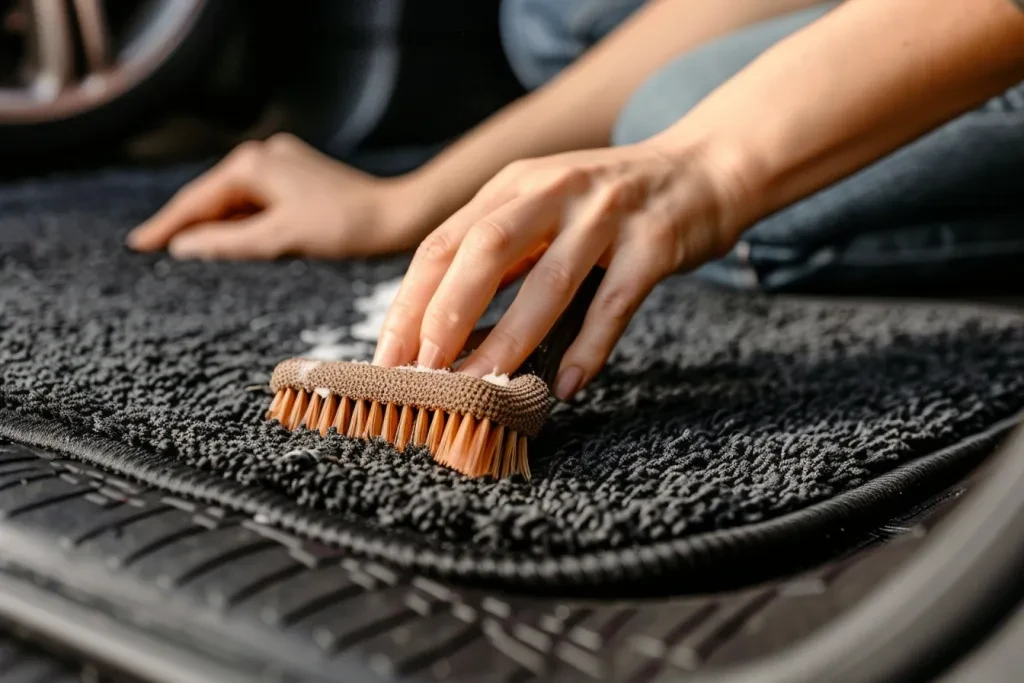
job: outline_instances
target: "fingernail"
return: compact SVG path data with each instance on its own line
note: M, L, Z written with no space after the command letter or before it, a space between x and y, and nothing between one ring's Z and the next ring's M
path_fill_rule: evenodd
M384 333L378 341L373 361L373 364L385 367L393 367L400 363L403 346L401 340L392 332L389 331Z
M481 378L492 372L496 372L496 369L487 366L480 362L470 360L469 359L459 368L459 372L476 378Z
M418 366L435 369L438 368L443 360L441 350L438 346L429 340L422 340L417 361Z
M555 394L558 399L563 401L567 400L578 391L583 377L583 372L578 366L569 366L560 372L555 383Z

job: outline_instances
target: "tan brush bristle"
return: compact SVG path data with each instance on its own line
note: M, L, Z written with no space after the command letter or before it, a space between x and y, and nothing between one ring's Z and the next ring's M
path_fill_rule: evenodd
M491 464L500 458L503 451L503 442L506 430L505 426L499 424L496 429L492 429L492 433L489 439L486 458L480 465L478 472L478 476L484 476L490 473Z
M481 469L486 461L486 451L488 446L491 445L491 421L485 417L477 426L467 453L463 467L461 471L470 476L478 476ZM486 472L486 468L482 471Z
M427 444L427 439L430 421L429 411L425 408L418 408L416 411L416 418L413 430L413 436L412 443L416 446L421 446Z
M357 437L361 436L365 428L366 416L366 402L361 400L356 400L354 406L351 420L346 435L350 437Z
M401 412L395 432L394 445L399 452L404 451L406 445L410 443L413 433L414 409L410 406L406 405L401 408Z
M284 395L278 407L277 419L285 426L293 404L295 399L296 391L290 388L286 388Z
M438 448L431 451L434 455L435 460L443 464L447 464L447 455L455 441L461 421L461 415L455 414L446 416L443 411L438 410L437 413L445 423L444 430Z
M430 421L429 429L426 437L425 444L432 454L437 454L440 448L445 426L445 420L443 411L435 410Z
M510 467L509 475L518 471L528 480L531 475L529 467L527 448L528 441L526 435L520 435L518 439L517 456L517 460L515 464Z
M266 419L277 421L290 430L305 427L325 435L332 427L340 434L352 437L371 438L382 437L401 451L410 446L426 446L436 461L470 476L491 476L499 479L518 473L530 479L527 437L485 418L478 420L472 415L448 414L441 410L352 399L342 396L285 388L276 392L266 413Z
M296 429L300 424L305 412L308 402L309 393L299 390L297 394L291 414L288 421L288 428L292 430Z
M335 418L338 406L338 397L333 394L329 394L324 400L319 421L317 428L321 435L325 436L330 429Z
M278 390L275 394L273 399L265 415L266 419L270 420L276 418L277 409L281 402L285 390Z
M395 445L398 425L398 410L393 403L388 403L385 409L382 423L381 434L381 438Z
M347 435L352 416L352 401L347 397L341 397L339 403L335 417L331 425L342 435Z
M476 427L476 419L471 415L468 414L462 417L457 434L445 456L445 463L449 466L460 471L466 471L467 458L475 431Z
M381 435L381 429L383 421L383 412L380 402L370 402L370 406L365 425L360 435L364 438L373 438Z
M301 424L308 429L315 429L318 423L321 403L321 396L314 392L311 397L306 411Z
M503 446L500 455L493 460L490 472L491 476L497 478L502 476L503 469L502 464L505 462L512 461L515 457L516 448L518 444L517 435L514 430L506 430Z

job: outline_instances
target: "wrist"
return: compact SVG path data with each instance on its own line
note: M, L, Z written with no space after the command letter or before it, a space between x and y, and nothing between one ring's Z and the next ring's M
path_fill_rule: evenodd
M746 148L734 138L715 135L707 129L697 132L675 126L641 143L654 149L677 167L686 170L688 176L700 185L707 198L711 220L719 234L729 241L735 241L751 225L768 213L771 182L763 164Z
M435 228L446 219L447 215L429 178L418 170L399 176L380 180L384 187L381 209L383 214L381 224L388 231L391 241L398 249L405 250L413 249Z

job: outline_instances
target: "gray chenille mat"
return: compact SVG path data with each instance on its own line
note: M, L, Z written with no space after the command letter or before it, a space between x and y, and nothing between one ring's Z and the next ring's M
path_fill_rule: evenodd
M639 580L749 548L745 562L838 533L858 515L899 498L916 482L986 450L1024 406L1024 316L1013 312L935 304L878 304L778 298L718 291L680 277L663 283L647 301L601 376L571 404L559 406L531 448L533 480L471 480L435 464L425 452L397 453L385 444L287 431L262 419L269 400L263 389L275 364L286 357L359 358L372 354L374 331L403 270L404 259L368 262L207 264L131 253L121 245L126 231L160 205L188 174L182 171L135 172L32 181L0 188L0 435L87 460L185 495L217 501L284 527L396 563L450 576L534 584Z

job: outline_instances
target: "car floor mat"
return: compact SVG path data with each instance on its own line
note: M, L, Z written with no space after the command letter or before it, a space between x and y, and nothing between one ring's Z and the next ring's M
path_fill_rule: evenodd
M721 293L680 277L655 291L605 372L574 403L557 407L535 450L534 480L471 480L438 466L424 452L397 453L385 444L285 430L262 420L268 371L284 356L364 355L372 350L372 323L406 261L239 264L184 263L127 253L119 245L125 230L155 208L184 177L179 173L134 172L26 183L0 189L0 434L0 535L0 616L147 680L246 680L657 681L750 656L797 638L865 591L920 542L920 528L837 564L814 568L867 543L880 528L960 480L1018 422L1024 399L1024 317L1018 311L918 302L872 303Z
M379 323L407 260L208 263L132 253L123 247L124 231L149 214L185 177L179 172L136 171L28 182L0 188L0 311L0 433L15 442L50 448L174 493L268 520L279 528L380 561L434 575L534 591L669 594L684 579L690 590L792 570L840 551L848 536L882 522L915 493L978 462L1024 409L1024 316L1019 311L932 302L862 302L769 296L712 289L686 278L669 278L652 293L621 340L608 366L573 402L556 406L543 433L531 444L533 479L471 479L436 464L422 448L398 453L388 444L302 430L291 432L264 420L269 372L285 356L358 357L371 351Z
M51 452L8 443L0 446L0 597L0 618L79 652L103 666L155 681L443 681L447 682L608 681L644 683L675 680L683 673L753 661L793 644L855 604L918 549L981 473L946 489L860 539L862 546L839 560L793 576L722 592L651 599L602 599L531 595L462 585L397 568L281 531L264 520L175 496Z

